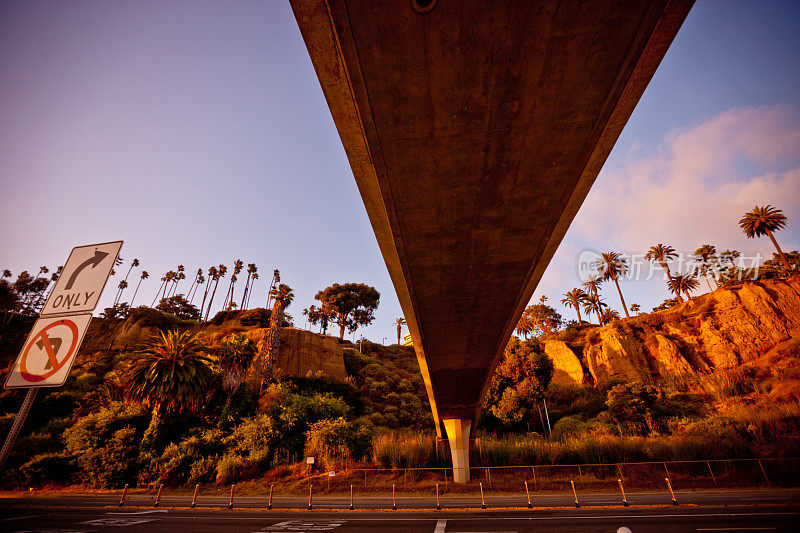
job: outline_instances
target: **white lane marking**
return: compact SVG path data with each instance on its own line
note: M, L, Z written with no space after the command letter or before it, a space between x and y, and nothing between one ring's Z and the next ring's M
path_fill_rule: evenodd
M446 525L447 520L438 520L435 528L434 533L445 533Z
M263 528L255 533L271 532L320 531L327 531L335 529L345 523L345 520L332 520L314 521L291 520L280 522Z
M111 527L122 527L142 524L155 521L153 518L138 518L130 517L128 518L120 517L118 518L103 518L81 522L81 524L86 524Z
M778 527L699 527L696 531L775 531Z
M119 512L109 512L104 514L111 516L126 516L141 515L157 513L168 513L168 510L145 510L147 511L129 512L125 513Z
M35 518L48 516L50 515L45 514L43 515L31 515L25 516L0 519L0 521L11 521L25 519L31 518Z

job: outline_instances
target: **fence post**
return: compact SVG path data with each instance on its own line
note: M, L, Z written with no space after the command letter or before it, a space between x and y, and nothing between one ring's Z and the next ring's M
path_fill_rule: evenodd
M706 460L707 465L713 481L715 484L716 487L718 484L710 464L710 461Z
M572 481L570 481L574 497L575 503L574 501L575 505L576 508L580 508L580 505L578 500L577 495L575 488L574 481L570 480Z
M309 511L312 510L312 500L313 490L313 486L311 483L309 486L309 498L308 507L307 507Z
M192 501L190 506L191 508L195 508L196 506L198 495L199 488L199 484L196 484L196 485Z
M160 484L159 487L156 500L154 504L154 507L158 507L160 504L161 497L163 488L163 484Z
M673 491L669 478L668 477L664 479L669 490L672 500L672 504L675 506L679 505L678 504Z
M349 510L354 510L353 497L353 486L351 483L350 488L350 505Z
M441 510L440 502L439 501L439 485L440 484L436 483L436 510Z
M527 498L527 505L529 509L532 508L532 504L531 502L529 490L528 486L527 481L524 482Z
M768 486L771 486L771 484L768 478L764 468L761 460L759 458L758 462L761 469L762 473L764 476Z
M129 485L126 483L124 487L120 502L119 502L118 506L120 507L124 506L128 488Z
M627 502L623 487L622 480L618 478L618 482L622 497L622 502L624 507L629 507L629 503Z
M234 496L235 484L232 484L230 493L230 497L228 509L232 509L233 508L234 500Z
M484 499L484 495L482 487L482 483L479 483L480 490L481 496L481 507L482 509L486 509L485 501Z
M268 504L267 509L270 510L272 509L273 493L273 485L270 485L269 501Z
M583 481L582 478L582 473L581 466L579 465L577 465L579 471L579 475L581 482Z
M396 501L395 490L395 486L393 483L392 488L392 499L393 501L392 510L397 510Z

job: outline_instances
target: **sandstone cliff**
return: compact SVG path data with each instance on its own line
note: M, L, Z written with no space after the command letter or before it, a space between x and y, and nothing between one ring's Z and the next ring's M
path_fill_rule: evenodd
M547 340L544 345L546 351L557 368L552 382L560 385L595 384L601 386L611 380L638 381L690 378L718 370L754 364L773 365L795 365L800 359L800 277L796 276L787 280L769 280L761 282L748 282L736 287L722 289L697 297L671 309L616 321L604 327L582 326L578 332L564 332L556 339Z

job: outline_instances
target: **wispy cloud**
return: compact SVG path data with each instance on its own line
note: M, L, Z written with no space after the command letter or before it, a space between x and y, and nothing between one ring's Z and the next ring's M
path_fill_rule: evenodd
M800 108L788 105L763 107L740 107L721 113L698 125L669 132L657 147L638 146L623 154L614 153L598 178L543 279L537 294L551 294L553 300L577 282L576 253L585 248L633 253L640 253L659 241L671 245L681 252L691 252L704 243L715 244L718 249L735 248L745 252L772 253L771 244L764 240L748 240L738 228L738 219L755 205L770 204L782 209L789 218L789 226L777 236L786 249L796 249L800 239ZM660 282L651 299L659 301L664 297Z

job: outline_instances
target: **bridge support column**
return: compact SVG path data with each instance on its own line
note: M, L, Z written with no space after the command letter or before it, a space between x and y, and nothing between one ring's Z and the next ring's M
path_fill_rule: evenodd
M455 483L465 483L470 480L469 457L469 438L471 426L471 420L467 419L444 419L443 422L450 445L453 467L453 478Z

